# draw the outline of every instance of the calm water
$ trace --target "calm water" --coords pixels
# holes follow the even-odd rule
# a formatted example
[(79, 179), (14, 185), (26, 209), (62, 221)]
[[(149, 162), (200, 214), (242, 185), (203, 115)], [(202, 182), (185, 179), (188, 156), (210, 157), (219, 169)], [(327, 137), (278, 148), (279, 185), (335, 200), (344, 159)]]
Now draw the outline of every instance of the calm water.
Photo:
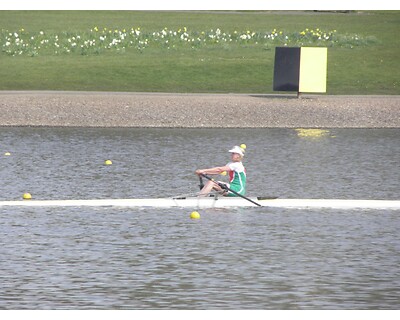
[[(400, 212), (396, 210), (307, 210), (270, 208), (222, 209), (202, 209), (200, 220), (190, 220), (190, 209), (68, 208), (0, 208), (0, 309), (311, 309), (400, 309)], [(234, 144), (247, 143), (246, 165), (249, 179), (248, 194), (296, 198), (400, 199), (400, 129), (333, 129), (325, 136), (318, 138), (303, 138), (293, 129), (200, 130), (196, 129), (99, 129), (0, 128), (0, 200), (20, 199), (24, 192), (30, 192), (35, 199), (72, 199), (158, 197), (198, 192), (198, 180), (193, 173), (196, 168), (225, 164), (229, 159), (228, 149)], [(113, 161), (112, 167), (102, 165), (107, 158)]]

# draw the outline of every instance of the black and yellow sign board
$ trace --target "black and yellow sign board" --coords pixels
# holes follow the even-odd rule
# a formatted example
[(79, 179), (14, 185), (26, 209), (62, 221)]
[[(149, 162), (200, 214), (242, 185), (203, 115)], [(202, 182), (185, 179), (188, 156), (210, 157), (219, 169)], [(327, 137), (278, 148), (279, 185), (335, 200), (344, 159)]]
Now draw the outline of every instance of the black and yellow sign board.
[(315, 47), (276, 47), (275, 56), (273, 91), (292, 91), (308, 93), (321, 93), (326, 92), (327, 66), (327, 48)]

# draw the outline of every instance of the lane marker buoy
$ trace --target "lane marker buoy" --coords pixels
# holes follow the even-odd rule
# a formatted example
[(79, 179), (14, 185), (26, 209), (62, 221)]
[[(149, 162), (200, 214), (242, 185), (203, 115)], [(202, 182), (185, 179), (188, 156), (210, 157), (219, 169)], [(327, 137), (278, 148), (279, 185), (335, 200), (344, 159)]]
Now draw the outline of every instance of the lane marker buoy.
[(25, 200), (29, 200), (33, 198), (32, 197), (30, 193), (24, 193), (23, 196), (24, 201)]
[(200, 219), (200, 215), (199, 212), (195, 211), (193, 211), (192, 213), (191, 211), (190, 218), (193, 219)]

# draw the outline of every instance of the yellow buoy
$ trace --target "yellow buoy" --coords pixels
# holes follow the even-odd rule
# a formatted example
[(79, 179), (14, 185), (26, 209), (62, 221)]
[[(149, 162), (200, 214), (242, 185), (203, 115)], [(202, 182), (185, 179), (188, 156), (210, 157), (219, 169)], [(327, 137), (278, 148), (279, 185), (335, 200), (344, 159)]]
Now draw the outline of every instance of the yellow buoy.
[(190, 214), (190, 218), (193, 219), (200, 219), (200, 215), (199, 212), (195, 211), (194, 211)]
[(104, 164), (107, 165), (112, 165), (112, 161), (110, 160), (105, 160)]
[(25, 200), (29, 200), (33, 198), (32, 197), (30, 193), (24, 193), (23, 196), (24, 201)]
[(6, 152), (4, 155), (6, 156), (10, 156), (12, 154), (10, 152)]

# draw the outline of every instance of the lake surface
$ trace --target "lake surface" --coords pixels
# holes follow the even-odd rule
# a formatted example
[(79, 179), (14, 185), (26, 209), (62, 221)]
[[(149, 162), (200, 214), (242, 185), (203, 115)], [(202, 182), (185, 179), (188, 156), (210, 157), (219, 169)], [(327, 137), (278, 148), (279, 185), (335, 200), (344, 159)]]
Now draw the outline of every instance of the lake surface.
[[(344, 210), (322, 209), (315, 210), (270, 208), (202, 209), (200, 220), (190, 220), (191, 209), (111, 208), (0, 208), (0, 309), (400, 309), (400, 210)], [(199, 181), (194, 174), (195, 169), (223, 165), (230, 160), (229, 148), (240, 143), (247, 143), (245, 162), (248, 174), (248, 195), (292, 198), (400, 199), (400, 129), (331, 129), (320, 136), (307, 137), (292, 129), (157, 129), (69, 128), (4, 128), (0, 129), (0, 200), (16, 200), (29, 191), (34, 199), (80, 199), (158, 197), (197, 193)], [(108, 158), (114, 162), (110, 167), (103, 164)]]

